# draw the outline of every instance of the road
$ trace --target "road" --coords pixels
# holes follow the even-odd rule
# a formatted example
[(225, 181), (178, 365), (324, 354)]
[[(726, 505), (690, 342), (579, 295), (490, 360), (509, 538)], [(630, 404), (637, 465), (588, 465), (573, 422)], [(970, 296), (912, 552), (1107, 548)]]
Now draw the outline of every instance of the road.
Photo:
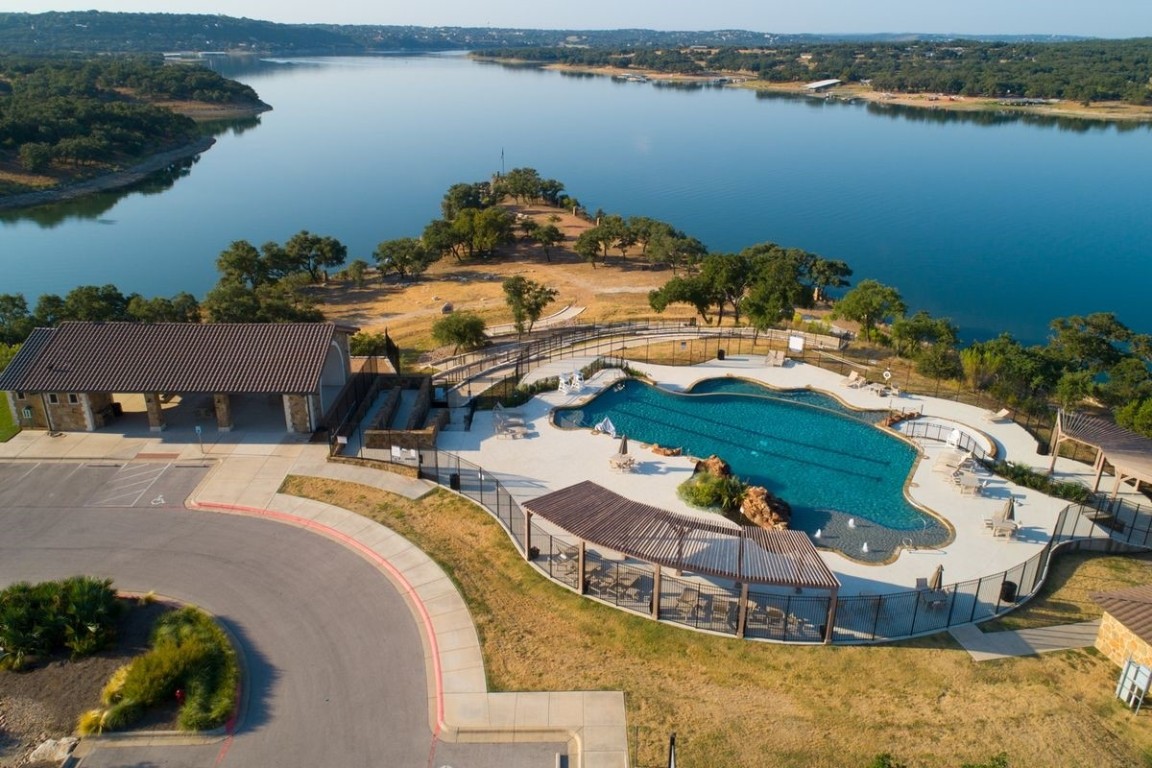
[(333, 541), (294, 527), (258, 519), (187, 510), (178, 505), (207, 469), (137, 463), (133, 464), (0, 464), (0, 586), (24, 579), (32, 582), (81, 574), (113, 579), (118, 590), (155, 593), (196, 604), (215, 615), (240, 642), (246, 666), (247, 703), (234, 739), (207, 746), (99, 750), (83, 761), (84, 768), (119, 765), (210, 766), (411, 766), (440, 765), (455, 757), (455, 766), (552, 765), (548, 748), (502, 752), (497, 748), (433, 744), (421, 639), (410, 611), (390, 582), (369, 563)]

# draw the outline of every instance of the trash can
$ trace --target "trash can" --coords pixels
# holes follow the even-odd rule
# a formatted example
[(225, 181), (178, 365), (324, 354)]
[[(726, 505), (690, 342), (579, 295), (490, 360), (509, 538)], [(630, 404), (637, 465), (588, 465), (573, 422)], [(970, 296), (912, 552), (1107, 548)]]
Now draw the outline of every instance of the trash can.
[(1016, 602), (1018, 586), (1016, 582), (1010, 581), (1003, 581), (1000, 591), (1000, 600), (1003, 602), (1012, 603)]
[(726, 354), (724, 349), (718, 349), (717, 352), (717, 359), (721, 361), (725, 360), (725, 354)]
[(459, 473), (451, 473), (449, 477), (449, 485), (452, 490), (459, 491), (461, 487), (461, 482)]

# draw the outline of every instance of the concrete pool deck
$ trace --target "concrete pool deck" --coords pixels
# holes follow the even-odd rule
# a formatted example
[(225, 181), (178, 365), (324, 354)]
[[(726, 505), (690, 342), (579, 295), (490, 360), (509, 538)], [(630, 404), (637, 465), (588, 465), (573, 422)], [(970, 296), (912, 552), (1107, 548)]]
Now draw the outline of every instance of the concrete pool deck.
[[(919, 441), (922, 453), (907, 489), (913, 501), (949, 523), (955, 538), (941, 549), (904, 550), (891, 564), (869, 564), (851, 560), (836, 552), (821, 549), (821, 556), (842, 582), (841, 595), (897, 593), (915, 588), (917, 578), (926, 578), (942, 563), (946, 584), (971, 580), (1009, 570), (1035, 555), (1050, 539), (1059, 513), (1068, 503), (990, 476), (985, 495), (962, 495), (943, 473), (932, 471), (936, 455), (949, 448), (942, 443)], [(630, 451), (638, 461), (634, 473), (614, 472), (608, 461), (619, 445), (616, 439), (584, 429), (564, 429), (551, 424), (552, 408), (577, 406), (617, 380), (621, 372), (609, 370), (593, 375), (581, 393), (545, 392), (517, 409), (524, 417), (528, 432), (518, 439), (495, 435), (491, 412), (476, 412), (469, 432), (441, 432), (439, 448), (476, 464), (499, 481), (521, 503), (587, 479), (627, 497), (670, 510), (701, 516), (678, 498), (675, 488), (693, 472), (693, 461), (686, 457), (659, 457), (638, 441), (630, 440)], [(783, 389), (807, 387), (826, 392), (856, 408), (922, 411), (924, 420), (963, 425), (995, 442), (998, 456), (1046, 471), (1050, 458), (1038, 454), (1036, 441), (1026, 430), (1012, 422), (994, 423), (986, 420), (987, 410), (965, 404), (926, 396), (881, 397), (871, 390), (845, 387), (842, 375), (797, 361), (785, 367), (766, 367), (762, 356), (718, 359), (691, 367), (630, 364), (667, 389), (683, 389), (702, 379), (727, 376), (744, 377)], [(1004, 505), (1009, 496), (1015, 500), (1020, 532), (1016, 538), (993, 538), (982, 521)], [(1054, 475), (1092, 485), (1091, 466), (1058, 458)], [(537, 368), (525, 378), (529, 381), (567, 373), (593, 359), (572, 358)]]

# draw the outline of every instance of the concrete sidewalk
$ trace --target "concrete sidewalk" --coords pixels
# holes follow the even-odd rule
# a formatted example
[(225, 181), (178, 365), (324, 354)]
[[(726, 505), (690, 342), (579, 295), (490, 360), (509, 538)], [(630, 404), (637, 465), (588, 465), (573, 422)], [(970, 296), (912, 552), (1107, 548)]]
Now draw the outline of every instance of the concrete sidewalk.
[(1051, 651), (1075, 649), (1094, 646), (1100, 623), (1098, 619), (1093, 621), (1033, 629), (984, 633), (977, 624), (966, 624), (953, 627), (949, 630), (952, 635), (977, 662), (1003, 658), (1033, 655)]

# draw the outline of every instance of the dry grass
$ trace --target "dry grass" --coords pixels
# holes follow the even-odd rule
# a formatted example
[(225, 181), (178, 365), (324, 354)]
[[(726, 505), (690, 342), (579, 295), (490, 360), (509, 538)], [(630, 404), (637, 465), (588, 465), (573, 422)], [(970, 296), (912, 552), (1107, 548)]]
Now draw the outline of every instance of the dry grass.
[[(362, 289), (337, 280), (317, 290), (326, 318), (376, 332), (387, 329), (394, 340), (404, 349), (427, 350), (432, 348), (431, 325), (440, 316), (443, 305), (450, 302), (455, 310), (475, 311), (491, 326), (511, 322), (501, 285), (505, 278), (519, 274), (558, 290), (556, 301), (545, 311), (546, 315), (570, 305), (587, 308), (578, 318), (580, 322), (601, 322), (655, 315), (648, 305), (647, 292), (664, 284), (672, 275), (672, 271), (647, 269), (637, 247), (623, 259), (614, 251), (606, 265), (591, 266), (570, 249), (576, 238), (593, 224), (562, 210), (541, 205), (509, 206), (510, 210), (530, 216), (542, 225), (552, 223), (551, 216), (559, 217), (555, 224), (565, 234), (565, 242), (553, 249), (550, 260), (538, 246), (519, 241), (495, 258), (461, 263), (449, 256), (437, 262), (417, 281), (401, 282), (392, 277), (383, 282), (375, 278)], [(661, 318), (690, 318), (693, 312), (687, 307), (673, 306)]]
[[(496, 521), (468, 501), (441, 490), (414, 502), (374, 489), (315, 478), (288, 478), (284, 491), (339, 505), (387, 525), (413, 541), (446, 568), (468, 601), (481, 636), (490, 686), (496, 690), (618, 689), (626, 692), (633, 766), (663, 766), (668, 733), (677, 732), (681, 761), (696, 768), (746, 766), (846, 767), (866, 765), (884, 751), (909, 766), (952, 766), (985, 761), (1003, 751), (1011, 766), (1152, 766), (1152, 719), (1133, 716), (1111, 697), (1118, 669), (1092, 649), (976, 664), (946, 634), (896, 645), (863, 647), (791, 647), (707, 636), (658, 624), (579, 597), (540, 576), (518, 556)], [(1074, 572), (1050, 600), (1063, 600), (1064, 589), (1084, 589)], [(1105, 564), (1088, 590), (1109, 584)]]

